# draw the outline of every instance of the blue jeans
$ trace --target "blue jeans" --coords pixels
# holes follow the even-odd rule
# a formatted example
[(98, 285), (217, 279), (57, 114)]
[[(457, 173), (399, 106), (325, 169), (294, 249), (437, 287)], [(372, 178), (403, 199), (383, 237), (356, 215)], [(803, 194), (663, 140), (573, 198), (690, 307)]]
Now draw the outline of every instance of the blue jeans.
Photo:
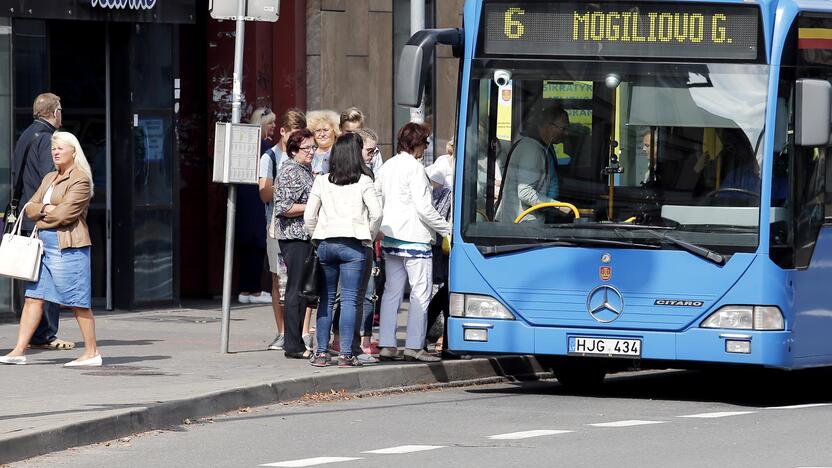
[(339, 323), (341, 353), (345, 355), (351, 354), (352, 345), (356, 322), (357, 302), (359, 298), (359, 292), (362, 288), (362, 281), (364, 274), (366, 250), (359, 240), (350, 238), (334, 238), (321, 241), (317, 249), (318, 256), (324, 273), (325, 281), (325, 287), (320, 296), (320, 303), (317, 314), (316, 325), (317, 353), (326, 352), (332, 325), (333, 307), (337, 289), (340, 280), (341, 311)]

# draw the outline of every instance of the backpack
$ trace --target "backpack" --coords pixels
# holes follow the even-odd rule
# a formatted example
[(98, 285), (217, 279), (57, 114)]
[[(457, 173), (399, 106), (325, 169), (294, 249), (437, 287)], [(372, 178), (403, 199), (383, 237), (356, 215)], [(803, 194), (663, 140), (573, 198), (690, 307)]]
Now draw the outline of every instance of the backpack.
[(277, 166), (276, 155), (273, 149), (274, 148), (269, 148), (266, 152), (266, 154), (268, 154), (272, 164), (272, 179), (273, 183), (276, 178), (277, 172)]

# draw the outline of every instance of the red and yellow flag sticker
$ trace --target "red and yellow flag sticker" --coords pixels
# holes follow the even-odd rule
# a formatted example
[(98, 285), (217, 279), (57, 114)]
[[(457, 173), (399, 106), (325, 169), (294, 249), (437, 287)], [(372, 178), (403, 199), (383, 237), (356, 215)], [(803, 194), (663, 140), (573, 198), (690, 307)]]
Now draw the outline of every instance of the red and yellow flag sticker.
[(798, 49), (832, 49), (832, 29), (828, 28), (799, 28), (798, 33)]

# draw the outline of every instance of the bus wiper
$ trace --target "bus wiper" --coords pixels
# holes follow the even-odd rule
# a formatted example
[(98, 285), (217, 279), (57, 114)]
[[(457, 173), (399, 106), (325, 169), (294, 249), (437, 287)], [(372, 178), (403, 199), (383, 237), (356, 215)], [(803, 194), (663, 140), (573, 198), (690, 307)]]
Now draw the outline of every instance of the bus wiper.
[(599, 246), (622, 247), (630, 248), (635, 247), (651, 249), (657, 249), (661, 247), (653, 244), (645, 244), (605, 239), (585, 238), (563, 237), (561, 238), (548, 238), (544, 241), (519, 244), (493, 245), (477, 245), (478, 251), (486, 257), (491, 256), (533, 249), (560, 246)]
[(675, 245), (688, 252), (710, 261), (719, 265), (724, 265), (726, 257), (714, 251), (679, 239), (653, 230), (646, 230), (646, 232), (659, 238)]
[(641, 225), (628, 223), (614, 222), (575, 222), (577, 223), (550, 224), (546, 227), (567, 228), (573, 228), (577, 229), (584, 228), (618, 228), (636, 230), (672, 230), (676, 229), (675, 227), (665, 226)]

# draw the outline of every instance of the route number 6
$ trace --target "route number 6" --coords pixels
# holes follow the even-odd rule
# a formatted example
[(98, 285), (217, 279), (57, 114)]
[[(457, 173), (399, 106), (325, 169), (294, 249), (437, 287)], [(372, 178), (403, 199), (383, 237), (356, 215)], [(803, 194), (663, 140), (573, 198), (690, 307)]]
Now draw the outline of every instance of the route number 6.
[(514, 18), (514, 15), (524, 15), (526, 10), (519, 8), (508, 8), (504, 15), (504, 32), (507, 37), (514, 39), (520, 38), (524, 34), (525, 26), (518, 20)]

